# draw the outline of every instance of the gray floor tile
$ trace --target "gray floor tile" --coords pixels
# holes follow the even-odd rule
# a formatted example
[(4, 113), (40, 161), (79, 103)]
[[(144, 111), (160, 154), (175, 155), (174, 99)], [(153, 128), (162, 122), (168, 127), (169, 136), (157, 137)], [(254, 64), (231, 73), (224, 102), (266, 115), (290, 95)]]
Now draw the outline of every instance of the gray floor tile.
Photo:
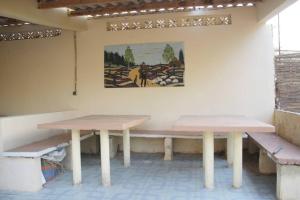
[(250, 200), (254, 199), (259, 200), (275, 200), (276, 176), (263, 176), (255, 173), (245, 167), (243, 173), (243, 186), (239, 189), (234, 189), (231, 187), (232, 181), (232, 168), (227, 167), (225, 159), (220, 156), (215, 156), (215, 188), (212, 190), (208, 190), (203, 187), (203, 181), (202, 160), (201, 155), (176, 154), (173, 161), (162, 161), (162, 154), (149, 154), (133, 153), (131, 159), (131, 168), (123, 168), (122, 153), (111, 161), (111, 167), (112, 187), (108, 188), (102, 187), (100, 183), (101, 178), (100, 171), (100, 161), (99, 156), (83, 156), (82, 161), (82, 173), (83, 181), (81, 185), (74, 187), (72, 184), (72, 172), (66, 171), (45, 185), (44, 189), (36, 193), (22, 193), (7, 191), (0, 191), (0, 199), (7, 200), (99, 200), (182, 200), (196, 199), (219, 200)]

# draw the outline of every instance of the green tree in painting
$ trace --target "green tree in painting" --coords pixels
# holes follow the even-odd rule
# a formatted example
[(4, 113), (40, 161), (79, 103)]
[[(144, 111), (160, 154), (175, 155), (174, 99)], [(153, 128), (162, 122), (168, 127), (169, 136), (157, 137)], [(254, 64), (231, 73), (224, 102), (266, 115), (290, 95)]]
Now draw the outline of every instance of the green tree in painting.
[(126, 64), (125, 59), (123, 55), (121, 57), (121, 63), (124, 67)]
[(168, 63), (170, 63), (175, 57), (173, 48), (168, 44), (165, 46), (165, 48), (162, 56), (164, 60)]
[(125, 63), (126, 63), (128, 68), (129, 68), (131, 64), (134, 64), (134, 58), (132, 50), (128, 45), (125, 51), (125, 57), (124, 55)]
[(109, 61), (108, 56), (108, 52), (106, 51), (104, 51), (104, 61), (106, 65)]
[(113, 57), (114, 57), (112, 52), (109, 52), (107, 56), (108, 56), (108, 60), (110, 64), (114, 64), (113, 61)]
[(181, 64), (184, 64), (184, 56), (183, 51), (184, 50), (180, 49), (179, 54), (179, 60)]

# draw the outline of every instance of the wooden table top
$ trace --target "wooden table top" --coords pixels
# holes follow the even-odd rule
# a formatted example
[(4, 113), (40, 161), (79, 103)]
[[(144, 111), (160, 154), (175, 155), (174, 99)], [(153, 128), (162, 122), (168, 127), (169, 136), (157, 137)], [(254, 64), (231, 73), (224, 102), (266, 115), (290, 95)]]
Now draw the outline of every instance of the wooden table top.
[(143, 115), (88, 115), (90, 116), (86, 116), (78, 118), (73, 119), (54, 122), (50, 123), (40, 124), (39, 123), (38, 128), (45, 129), (66, 129), (89, 130), (125, 130), (127, 129), (138, 125), (151, 118), (149, 117), (151, 116)]
[(227, 133), (232, 132), (275, 132), (275, 127), (269, 124), (253, 119), (248, 118), (243, 116), (182, 116), (174, 123), (173, 129), (179, 131), (200, 131), (223, 132)]

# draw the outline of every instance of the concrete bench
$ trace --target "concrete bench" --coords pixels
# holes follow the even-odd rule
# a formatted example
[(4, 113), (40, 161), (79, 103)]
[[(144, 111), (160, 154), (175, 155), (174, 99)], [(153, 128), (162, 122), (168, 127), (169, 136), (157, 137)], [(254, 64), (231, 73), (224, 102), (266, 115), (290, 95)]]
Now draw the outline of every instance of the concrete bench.
[[(37, 191), (41, 189), (43, 185), (42, 173), (41, 168), (41, 157), (44, 155), (64, 147), (66, 147), (67, 155), (63, 161), (63, 165), (70, 169), (72, 168), (71, 149), (69, 146), (71, 145), (71, 134), (65, 133), (36, 142), (16, 148), (0, 153), (0, 189), (4, 190), (25, 191), (31, 191), (29, 192)], [(81, 140), (87, 139), (93, 135), (93, 133), (83, 132), (81, 135)]]
[[(154, 138), (163, 138), (164, 140), (164, 151), (165, 155), (164, 156), (164, 160), (172, 160), (173, 156), (173, 138), (192, 139), (202, 139), (203, 137), (202, 133), (196, 132), (188, 132), (169, 130), (130, 130), (130, 137)], [(214, 139), (227, 139), (228, 134), (226, 133), (215, 133), (214, 137), (216, 138)], [(110, 135), (113, 136), (122, 136), (123, 133), (119, 131), (110, 131)]]
[(300, 147), (297, 146), (291, 143), (274, 133), (269, 134), (265, 133), (247, 133), (250, 139), (256, 143), (260, 149), (259, 158), (259, 171), (262, 173), (273, 173), (277, 172), (277, 198), (281, 200), (295, 200), (300, 198), (300, 192), (299, 188), (300, 182)]

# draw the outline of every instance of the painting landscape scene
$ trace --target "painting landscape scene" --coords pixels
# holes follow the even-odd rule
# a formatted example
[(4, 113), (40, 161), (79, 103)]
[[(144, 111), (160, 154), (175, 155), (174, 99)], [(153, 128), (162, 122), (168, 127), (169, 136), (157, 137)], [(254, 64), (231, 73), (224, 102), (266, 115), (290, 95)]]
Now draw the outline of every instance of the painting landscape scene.
[(105, 46), (104, 55), (104, 83), (106, 88), (121, 88), (144, 87), (177, 87), (184, 86), (184, 77), (185, 65), (184, 58), (183, 43), (179, 42), (175, 42), (171, 43), (153, 43), (122, 45)]

